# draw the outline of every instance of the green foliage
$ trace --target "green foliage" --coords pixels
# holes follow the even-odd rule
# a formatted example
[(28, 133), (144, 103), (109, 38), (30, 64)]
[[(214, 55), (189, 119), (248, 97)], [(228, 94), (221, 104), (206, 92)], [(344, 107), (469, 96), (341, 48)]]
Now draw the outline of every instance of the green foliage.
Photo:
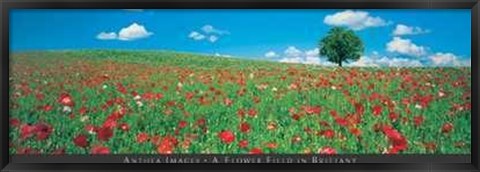
[(320, 49), (319, 53), (321, 57), (326, 56), (329, 61), (337, 64), (341, 67), (343, 62), (348, 62), (358, 60), (361, 56), (364, 50), (364, 46), (361, 39), (351, 30), (341, 27), (334, 27), (328, 32), (327, 36), (322, 39), (319, 44)]

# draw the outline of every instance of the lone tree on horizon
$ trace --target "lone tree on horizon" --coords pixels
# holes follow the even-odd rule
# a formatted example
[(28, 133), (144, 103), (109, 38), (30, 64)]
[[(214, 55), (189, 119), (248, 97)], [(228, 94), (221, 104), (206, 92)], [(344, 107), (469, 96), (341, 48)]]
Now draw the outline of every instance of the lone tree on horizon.
[(355, 61), (359, 59), (362, 55), (364, 50), (364, 46), (362, 40), (351, 30), (341, 27), (334, 27), (328, 32), (327, 36), (320, 40), (319, 47), (319, 56), (326, 56), (328, 61), (335, 63), (342, 67), (342, 62), (349, 62), (350, 59)]

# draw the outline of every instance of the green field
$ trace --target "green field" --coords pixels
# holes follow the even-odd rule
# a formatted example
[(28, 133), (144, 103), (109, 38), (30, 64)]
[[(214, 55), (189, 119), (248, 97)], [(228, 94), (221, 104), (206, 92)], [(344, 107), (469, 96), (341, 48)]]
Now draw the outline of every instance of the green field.
[(471, 154), (471, 68), (357, 68), (323, 67), (312, 65), (288, 64), (266, 61), (219, 57), (173, 52), (141, 51), (85, 50), (81, 51), (52, 51), (15, 53), (10, 58), (10, 154), (168, 154), (172, 153), (201, 154), (247, 154), (252, 153), (311, 154)]

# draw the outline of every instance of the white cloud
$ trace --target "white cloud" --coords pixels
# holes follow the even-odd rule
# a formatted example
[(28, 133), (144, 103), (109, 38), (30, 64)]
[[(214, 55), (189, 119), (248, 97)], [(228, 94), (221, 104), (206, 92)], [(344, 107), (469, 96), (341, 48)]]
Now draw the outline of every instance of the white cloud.
[(113, 40), (117, 39), (117, 34), (114, 32), (103, 32), (99, 33), (96, 37), (97, 39), (102, 40)]
[(324, 19), (324, 23), (328, 25), (335, 26), (342, 26), (347, 27), (354, 30), (360, 30), (371, 27), (376, 27), (385, 26), (389, 24), (389, 22), (388, 22), (383, 19), (379, 17), (375, 17), (371, 16), (368, 12), (362, 11), (344, 10), (346, 11), (336, 13), (331, 15), (327, 15)]
[(208, 25), (204, 25), (201, 29), (204, 33), (209, 34), (215, 34), (220, 35), (229, 34), (229, 32), (227, 31), (217, 29), (211, 25), (207, 24)]
[(419, 46), (415, 44), (409, 39), (403, 39), (399, 37), (394, 37), (391, 41), (387, 43), (387, 51), (389, 52), (393, 52), (398, 53), (404, 55), (414, 56), (418, 57), (426, 54), (426, 48), (422, 46)]
[(424, 65), (419, 61), (420, 60), (405, 58), (387, 57), (375, 58), (377, 57), (362, 56), (359, 60), (347, 64), (344, 66), (353, 67), (420, 67)]
[[(343, 66), (350, 67), (419, 67), (424, 65), (417, 59), (404, 58), (390, 57), (380, 57), (378, 52), (374, 51), (376, 52), (372, 52), (373, 56), (361, 56), (358, 60), (353, 62), (347, 63)], [(319, 49), (317, 48), (304, 51), (299, 49), (294, 46), (289, 46), (284, 52), (283, 56), (277, 61), (284, 63), (289, 63), (310, 64), (324, 66), (338, 66), (337, 64), (330, 62), (324, 57), (319, 57)]]
[(405, 58), (390, 58), (384, 57), (379, 60), (378, 61), (379, 64), (384, 66), (393, 67), (420, 67), (424, 65), (419, 61), (420, 60)]
[(202, 27), (197, 31), (191, 31), (188, 37), (194, 40), (198, 41), (205, 40), (209, 42), (214, 43), (218, 41), (221, 37), (222, 36), (229, 34), (229, 32), (224, 30), (217, 29), (213, 26), (208, 24)]
[(366, 56), (361, 56), (360, 59), (354, 62), (349, 63), (344, 66), (353, 67), (378, 67), (381, 65), (374, 63), (376, 62), (372, 59)]
[(219, 37), (214, 35), (210, 35), (209, 37), (209, 41), (213, 43), (217, 41), (219, 38)]
[(137, 23), (132, 23), (130, 26), (122, 28), (118, 33), (114, 32), (102, 32), (97, 35), (96, 38), (100, 40), (117, 40), (128, 41), (135, 40), (148, 37), (154, 34), (152, 32), (148, 32), (144, 26)]
[(126, 41), (135, 40), (148, 37), (152, 35), (153, 35), (153, 33), (146, 30), (146, 29), (144, 26), (137, 23), (134, 23), (129, 26), (121, 29), (118, 34), (118, 39)]
[(202, 34), (198, 33), (200, 32), (193, 31), (191, 32), (190, 33), (188, 37), (194, 40), (202, 40), (206, 38), (206, 36)]
[(463, 59), (459, 57), (454, 54), (450, 53), (444, 53), (440, 52), (429, 56), (428, 59), (431, 60), (432, 65), (437, 66), (471, 66), (471, 60), (470, 58), (466, 59)]
[(214, 56), (219, 57), (232, 57), (232, 55), (225, 54), (215, 53)]
[(285, 56), (288, 57), (298, 57), (302, 56), (303, 52), (298, 49), (294, 46), (289, 46), (284, 52)]
[(318, 57), (319, 55), (319, 48), (316, 48), (312, 50), (307, 50), (305, 53), (306, 56), (309, 57)]
[(290, 63), (309, 64), (325, 66), (333, 66), (336, 64), (326, 61), (326, 58), (320, 58), (319, 55), (319, 49), (317, 48), (309, 50), (303, 51), (299, 49), (294, 46), (290, 46), (285, 49), (283, 54), (281, 58), (277, 61), (284, 63)]
[(414, 35), (428, 33), (431, 31), (429, 30), (423, 29), (419, 27), (407, 26), (408, 25), (398, 24), (393, 32), (393, 35), (397, 36), (406, 35)]
[(267, 58), (275, 58), (279, 56), (276, 52), (272, 51), (268, 51), (267, 54), (266, 52), (264, 56)]

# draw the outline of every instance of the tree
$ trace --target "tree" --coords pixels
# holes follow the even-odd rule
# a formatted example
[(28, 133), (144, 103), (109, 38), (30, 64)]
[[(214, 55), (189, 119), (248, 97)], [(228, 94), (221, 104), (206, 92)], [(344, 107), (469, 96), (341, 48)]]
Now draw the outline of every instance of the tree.
[(364, 46), (362, 40), (351, 30), (341, 27), (334, 27), (328, 32), (327, 36), (322, 39), (319, 44), (319, 56), (326, 56), (328, 61), (338, 64), (341, 68), (343, 62), (348, 62), (351, 60), (357, 61), (362, 55), (364, 50)]

